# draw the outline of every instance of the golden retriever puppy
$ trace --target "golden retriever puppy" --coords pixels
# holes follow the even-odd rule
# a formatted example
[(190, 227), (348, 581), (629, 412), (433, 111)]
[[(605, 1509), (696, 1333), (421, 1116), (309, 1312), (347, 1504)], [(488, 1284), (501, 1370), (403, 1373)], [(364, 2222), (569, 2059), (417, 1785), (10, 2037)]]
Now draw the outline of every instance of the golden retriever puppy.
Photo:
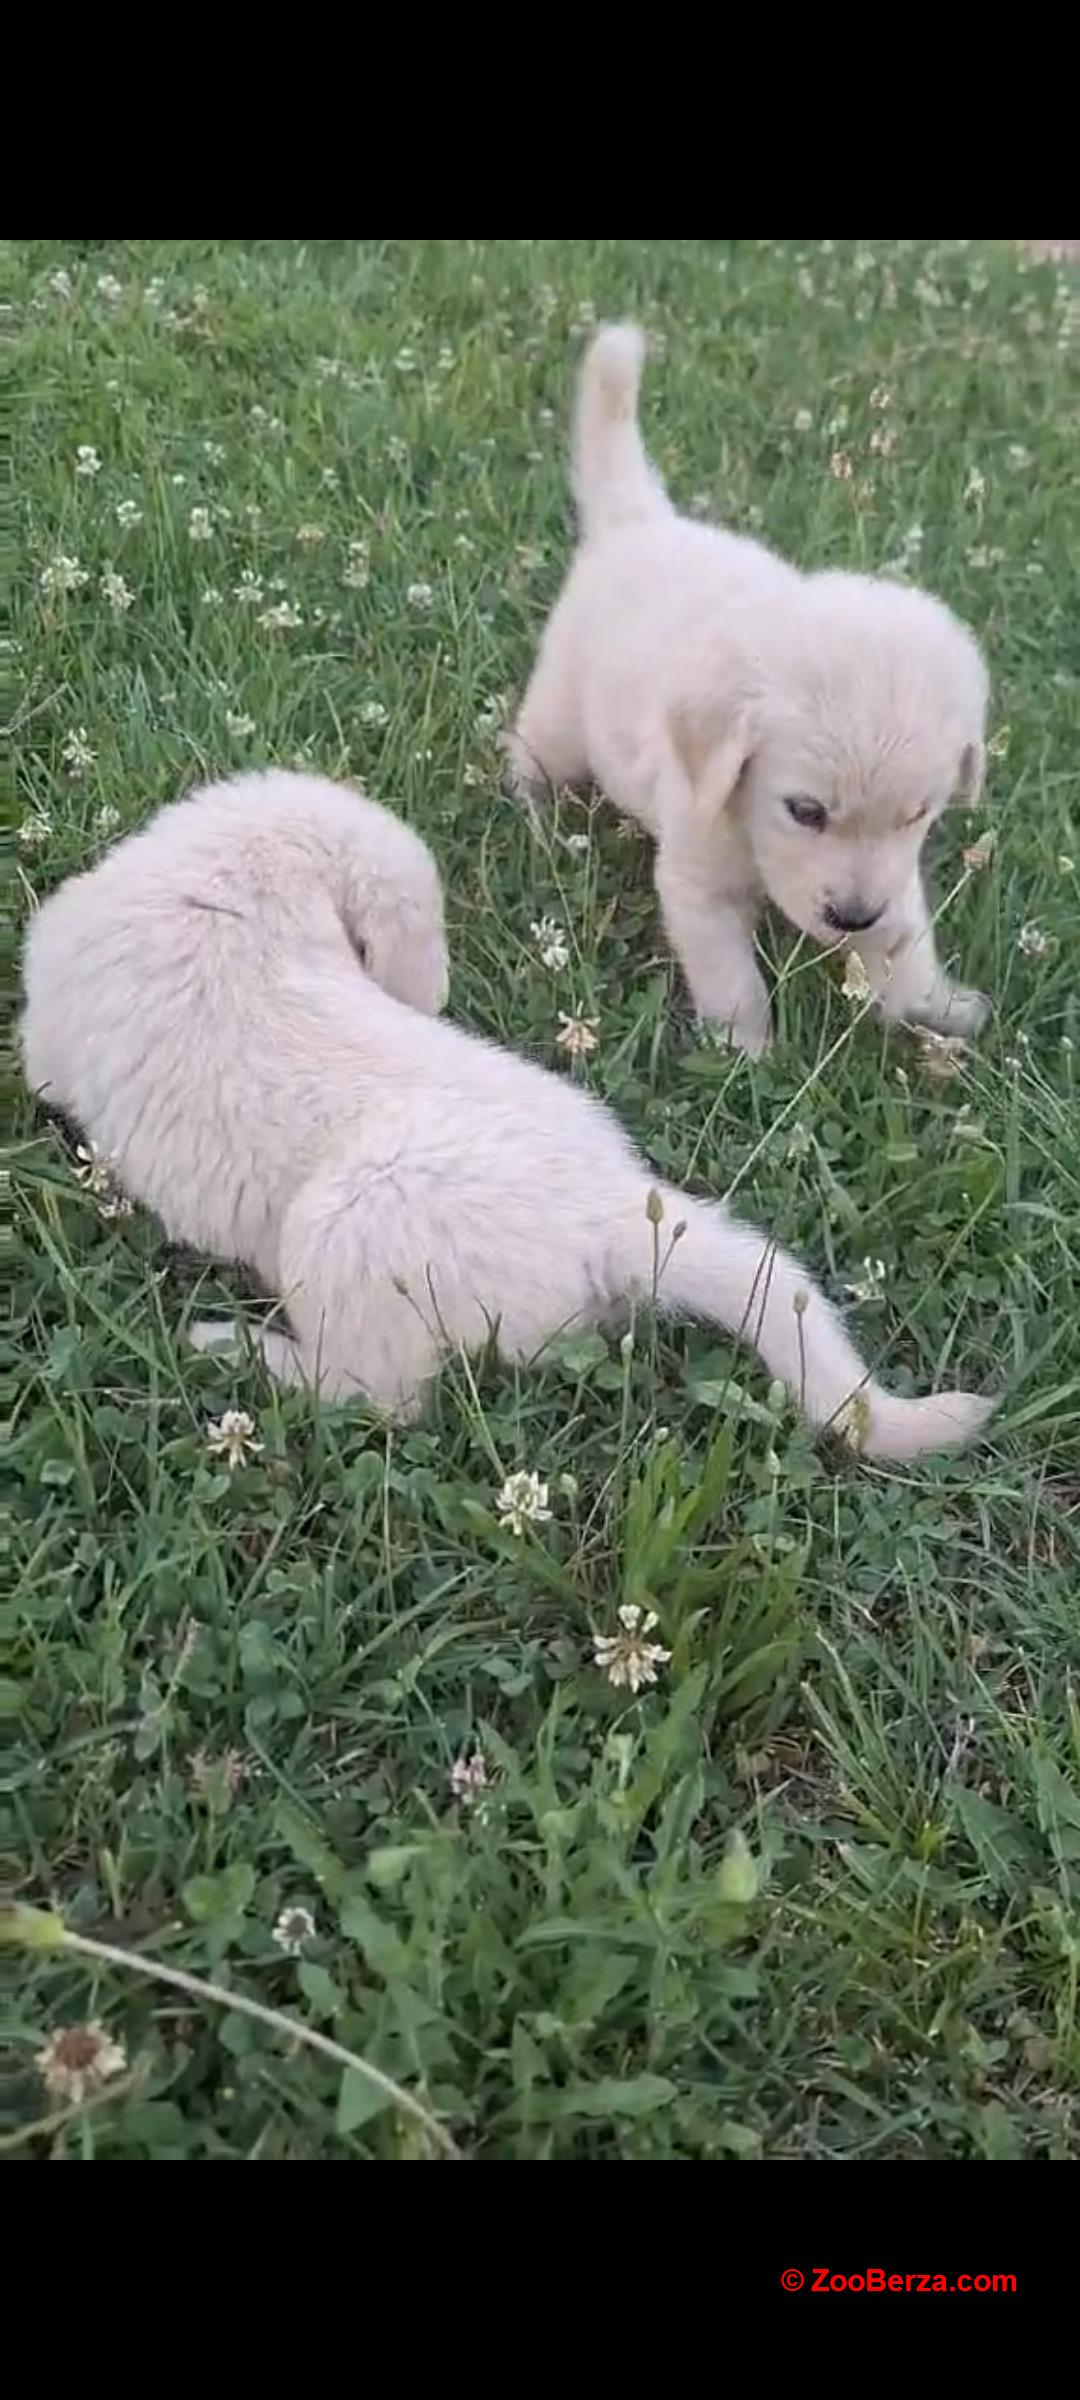
[(754, 958), (753, 925), (765, 897), (815, 940), (856, 949), (884, 1014), (959, 1035), (977, 1032), (988, 1010), (982, 995), (953, 985), (938, 958), (920, 872), (922, 842), (950, 800), (973, 801), (982, 776), (988, 679), (976, 642), (940, 601), (888, 580), (835, 572), (804, 574), (758, 543), (678, 515), (646, 458), (636, 416), (644, 337), (634, 327), (607, 327), (594, 338), (581, 377), (573, 460), (581, 543), (548, 625), (508, 750), (517, 788), (592, 780), (657, 839), (656, 880), (667, 930), (697, 1010), (753, 1055), (770, 1043), (769, 998)]
[[(837, 1419), (867, 1453), (900, 1457), (965, 1440), (984, 1422), (990, 1403), (959, 1392), (918, 1399), (890, 1395), (871, 1379), (835, 1312), (795, 1261), (720, 1207), (657, 1186), (611, 1113), (570, 1082), (440, 1021), (447, 980), (440, 880), (428, 850), (397, 818), (360, 795), (306, 775), (274, 773), (207, 788), (171, 807), (46, 901), (31, 925), (26, 952), (23, 1032), (27, 1077), (46, 1103), (68, 1113), (111, 1161), (125, 1190), (157, 1211), (170, 1237), (248, 1265), (285, 1303), (291, 1330), (265, 1329), (258, 1344), (273, 1375), (308, 1381), (332, 1401), (357, 1392), (396, 1416), (413, 1414), (446, 1351), (496, 1340), (505, 1357), (529, 1360), (563, 1327), (603, 1317), (636, 1293), (718, 1322), (752, 1342), (818, 1426)], [(218, 1347), (232, 1328), (196, 1325), (196, 1346)]]

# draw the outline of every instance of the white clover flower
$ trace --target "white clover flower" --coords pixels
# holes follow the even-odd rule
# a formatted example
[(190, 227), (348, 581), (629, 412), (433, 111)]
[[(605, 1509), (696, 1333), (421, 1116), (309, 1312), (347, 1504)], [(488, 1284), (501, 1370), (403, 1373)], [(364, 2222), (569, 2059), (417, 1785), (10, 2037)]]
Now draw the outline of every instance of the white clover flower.
[(384, 704), (374, 699), (364, 703), (359, 710), (359, 720), (362, 726), (373, 729), (381, 729), (389, 722), (389, 713)]
[(203, 443), (203, 451), (209, 463), (213, 465), (218, 465), (224, 462), (226, 455), (225, 446), (217, 440), (207, 439)]
[(119, 811), (113, 804), (103, 803), (94, 814), (93, 829), (98, 838), (108, 839), (121, 825), (121, 816)]
[(795, 412), (793, 420), (793, 430), (799, 434), (809, 433), (813, 429), (814, 420), (812, 411), (808, 408), (802, 407)]
[(885, 1264), (880, 1258), (865, 1257), (863, 1261), (863, 1273), (860, 1280), (848, 1284), (846, 1288), (852, 1298), (867, 1303), (877, 1303), (883, 1298), (887, 1272)]
[(978, 468), (973, 466), (969, 471), (963, 493), (964, 502), (980, 507), (986, 495), (987, 485), (985, 474)]
[(91, 478), (100, 473), (102, 464), (99, 452), (94, 445), (84, 443), (78, 445), (76, 450), (75, 471), (77, 477)]
[(128, 2064), (124, 2044), (112, 2039), (100, 2021), (92, 2020), (86, 2023), (69, 2025), (53, 2031), (36, 2055), (35, 2064), (51, 2097), (77, 2106), (123, 2072)]
[(95, 763), (97, 754), (88, 741), (85, 727), (80, 726), (68, 734), (61, 746), (60, 757), (73, 777), (81, 776)]
[(248, 1463), (249, 1459), (261, 1453), (265, 1445), (255, 1439), (255, 1423), (246, 1411), (230, 1410), (224, 1412), (220, 1420), (207, 1423), (206, 1447), (211, 1457), (225, 1460), (230, 1472)]
[(31, 852), (43, 846), (50, 838), (53, 828), (52, 819), (45, 810), (35, 808), (21, 822), (18, 831), (19, 847)]
[(536, 1472), (521, 1470), (507, 1477), (496, 1497), (495, 1504), (502, 1526), (519, 1537), (529, 1524), (538, 1524), (549, 1521), (552, 1513), (548, 1505), (548, 1485), (540, 1479)]
[(469, 1754), (463, 1754), (453, 1762), (449, 1778), (452, 1795), (466, 1807), (472, 1806), (489, 1787), (486, 1763), (478, 1749)]
[(202, 543), (209, 542), (213, 537), (213, 527), (210, 510), (204, 505), (192, 506), (188, 521), (188, 536), (193, 542)]
[(830, 459), (830, 472), (835, 479), (842, 481), (851, 480), (853, 473), (853, 463), (849, 452), (844, 449), (835, 450)]
[(63, 303), (70, 303), (74, 297), (74, 286), (69, 272), (61, 267), (48, 278), (48, 288), (55, 298)]
[(370, 579), (370, 550), (368, 540), (357, 537), (348, 543), (347, 559), (342, 578), (344, 584), (351, 589), (365, 589)]
[(305, 521), (297, 528), (295, 538), (298, 544), (303, 547), (316, 547), (326, 539), (324, 528), (313, 522)]
[(612, 1636), (593, 1636), (595, 1662), (615, 1687), (627, 1687), (635, 1696), (643, 1686), (657, 1683), (659, 1669), (669, 1661), (671, 1653), (666, 1647), (647, 1639), (659, 1622), (655, 1611), (646, 1612), (635, 1603), (624, 1603), (617, 1611), (620, 1630)]
[(202, 587), (200, 595), (202, 604), (208, 608), (216, 608), (223, 605), (223, 594), (219, 587), (210, 585)]
[(261, 612), (257, 620), (259, 626), (265, 630), (273, 632), (295, 629), (302, 625), (302, 614), (292, 601), (284, 600), (268, 607)]
[(556, 1045), (566, 1051), (570, 1057), (586, 1056), (597, 1048), (599, 1020), (596, 1016), (587, 1018), (559, 1011), (560, 1030), (556, 1036)]
[(1031, 451), (1024, 444), (1016, 442), (1009, 445), (1006, 453), (1009, 464), (1017, 471), (1022, 471), (1030, 467), (1033, 463)]
[(1056, 946), (1054, 938), (1046, 933), (1035, 921), (1028, 921), (1021, 927), (1017, 940), (1017, 946), (1025, 957), (1043, 958), (1049, 955)]
[(125, 613), (132, 607), (135, 596), (122, 575), (110, 565), (104, 571), (100, 579), (100, 590), (107, 603), (119, 614)]
[(405, 346), (398, 352), (394, 362), (398, 371), (403, 374), (410, 374), (416, 371), (418, 361), (414, 351), (410, 346)]
[(565, 846), (567, 850), (577, 854), (587, 853), (591, 847), (589, 834), (581, 832), (570, 833), (565, 838)]
[(124, 297), (124, 286), (112, 273), (103, 273), (96, 278), (95, 289), (98, 296), (109, 305), (117, 305)]
[(130, 531), (143, 521), (143, 510), (133, 499), (125, 498), (116, 504), (115, 513), (118, 524), (123, 531)]
[(545, 915), (540, 920), (531, 922), (530, 929), (539, 952), (541, 963), (551, 971), (558, 972), (564, 969), (569, 961), (569, 950), (564, 930), (557, 920)]
[(291, 1956), (299, 1955), (307, 1943), (315, 1937), (316, 1928), (314, 1916), (308, 1908), (301, 1905), (289, 1904), (281, 1910), (273, 1928), (273, 1940), (282, 1951)]
[(879, 383), (871, 391), (869, 395), (869, 406), (876, 411), (886, 411), (891, 405), (891, 395), (887, 387)]
[(75, 1174), (76, 1179), (87, 1193), (97, 1201), (100, 1215), (107, 1221), (130, 1217), (134, 1212), (133, 1203), (120, 1187), (114, 1163), (94, 1142), (77, 1146)]
[(241, 740), (251, 737), (256, 731), (256, 721), (245, 712), (229, 710), (226, 715), (226, 727), (231, 737)]
[(251, 569), (243, 569), (241, 575), (240, 582), (233, 587), (233, 595), (241, 605), (254, 606), (261, 606), (264, 599), (264, 588), (262, 582)]
[(407, 588), (406, 595), (407, 605), (419, 611), (429, 611), (434, 605), (436, 596), (433, 586), (428, 582), (419, 581), (411, 583)]
[(48, 595), (73, 593), (83, 587), (89, 582), (89, 572), (82, 567), (78, 557), (58, 553), (41, 572), (39, 579), (40, 589)]

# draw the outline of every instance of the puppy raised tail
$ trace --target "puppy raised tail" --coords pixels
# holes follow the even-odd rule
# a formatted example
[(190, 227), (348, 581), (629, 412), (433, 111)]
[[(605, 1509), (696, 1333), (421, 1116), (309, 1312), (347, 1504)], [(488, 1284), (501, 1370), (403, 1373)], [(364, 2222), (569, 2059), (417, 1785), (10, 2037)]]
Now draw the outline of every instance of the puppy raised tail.
[(643, 332), (635, 326), (606, 326), (597, 333), (586, 354), (579, 383), (574, 434), (572, 481), (584, 538), (588, 539), (666, 513), (670, 506), (662, 483), (646, 458), (637, 418), (637, 402), (646, 345)]
[[(784, 1381), (812, 1426), (832, 1428), (863, 1456), (896, 1460), (911, 1459), (926, 1451), (960, 1446), (976, 1435), (993, 1411), (993, 1400), (956, 1390), (914, 1400), (890, 1394), (872, 1379), (839, 1316), (798, 1261), (754, 1229), (732, 1218), (723, 1207), (700, 1202), (666, 1188), (660, 1194), (663, 1216), (646, 1229), (656, 1249), (659, 1305), (717, 1321), (756, 1348), (773, 1376)], [(639, 1289), (643, 1234), (636, 1230), (632, 1240)]]

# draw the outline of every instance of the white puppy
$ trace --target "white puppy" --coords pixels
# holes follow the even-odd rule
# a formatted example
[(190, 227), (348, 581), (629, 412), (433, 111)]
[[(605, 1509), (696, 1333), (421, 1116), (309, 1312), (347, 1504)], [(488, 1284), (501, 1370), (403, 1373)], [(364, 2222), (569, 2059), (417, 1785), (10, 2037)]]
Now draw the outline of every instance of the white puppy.
[(593, 780), (657, 837), (656, 879), (668, 932), (699, 1014), (723, 1024), (737, 1046), (759, 1054), (770, 1040), (768, 997), (753, 955), (753, 924), (765, 895), (804, 933), (857, 948), (885, 1014), (961, 1034), (976, 1031), (987, 1013), (982, 995), (952, 986), (938, 959), (918, 866), (925, 833), (951, 799), (973, 800), (981, 778), (988, 679), (976, 642), (939, 601), (889, 581), (839, 573), (802, 574), (758, 543), (679, 516), (643, 451), (636, 412), (644, 339), (634, 327), (609, 327), (595, 338), (582, 371), (573, 470), (581, 524), (581, 544), (547, 629), (508, 752), (518, 788)]
[[(504, 1355), (528, 1360), (562, 1327), (602, 1316), (635, 1292), (713, 1319), (751, 1340), (819, 1426), (847, 1411), (847, 1428), (867, 1452), (902, 1457), (964, 1440), (985, 1420), (989, 1403), (960, 1392), (916, 1400), (890, 1396), (871, 1380), (836, 1315), (794, 1260), (718, 1208), (662, 1187), (652, 1201), (653, 1180), (610, 1113), (571, 1083), (437, 1020), (447, 987), (440, 884), (427, 849), (399, 820), (357, 794), (307, 776), (276, 773), (206, 789), (172, 807), (46, 901), (31, 926), (26, 955), (25, 1059), (29, 1080), (47, 1103), (69, 1113), (112, 1161), (126, 1190), (156, 1210), (172, 1238), (247, 1264), (285, 1301), (293, 1333), (264, 1330), (259, 1343), (270, 1370), (285, 1382), (305, 1378), (333, 1400), (358, 1389), (386, 1411), (410, 1414), (448, 1348), (481, 1346), (494, 1331)], [(222, 1328), (194, 1328), (200, 1347), (221, 1341)]]

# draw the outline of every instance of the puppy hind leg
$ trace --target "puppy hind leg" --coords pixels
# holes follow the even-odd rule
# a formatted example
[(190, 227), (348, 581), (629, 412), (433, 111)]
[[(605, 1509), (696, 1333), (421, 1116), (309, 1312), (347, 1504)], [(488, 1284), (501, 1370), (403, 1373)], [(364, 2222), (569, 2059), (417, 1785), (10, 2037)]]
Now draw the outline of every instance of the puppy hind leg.
[(427, 1292), (407, 1289), (394, 1266), (406, 1206), (387, 1175), (363, 1164), (351, 1173), (332, 1167), (313, 1177), (297, 1196), (282, 1224), (281, 1277), (304, 1376), (327, 1403), (358, 1395), (402, 1422), (416, 1416), (445, 1347), (433, 1302)]
[(205, 1354), (241, 1354), (245, 1346), (262, 1359), (271, 1377), (286, 1389), (305, 1380), (297, 1343), (291, 1336), (274, 1328), (253, 1328), (229, 1321), (196, 1320), (187, 1327), (187, 1339), (190, 1347)]

